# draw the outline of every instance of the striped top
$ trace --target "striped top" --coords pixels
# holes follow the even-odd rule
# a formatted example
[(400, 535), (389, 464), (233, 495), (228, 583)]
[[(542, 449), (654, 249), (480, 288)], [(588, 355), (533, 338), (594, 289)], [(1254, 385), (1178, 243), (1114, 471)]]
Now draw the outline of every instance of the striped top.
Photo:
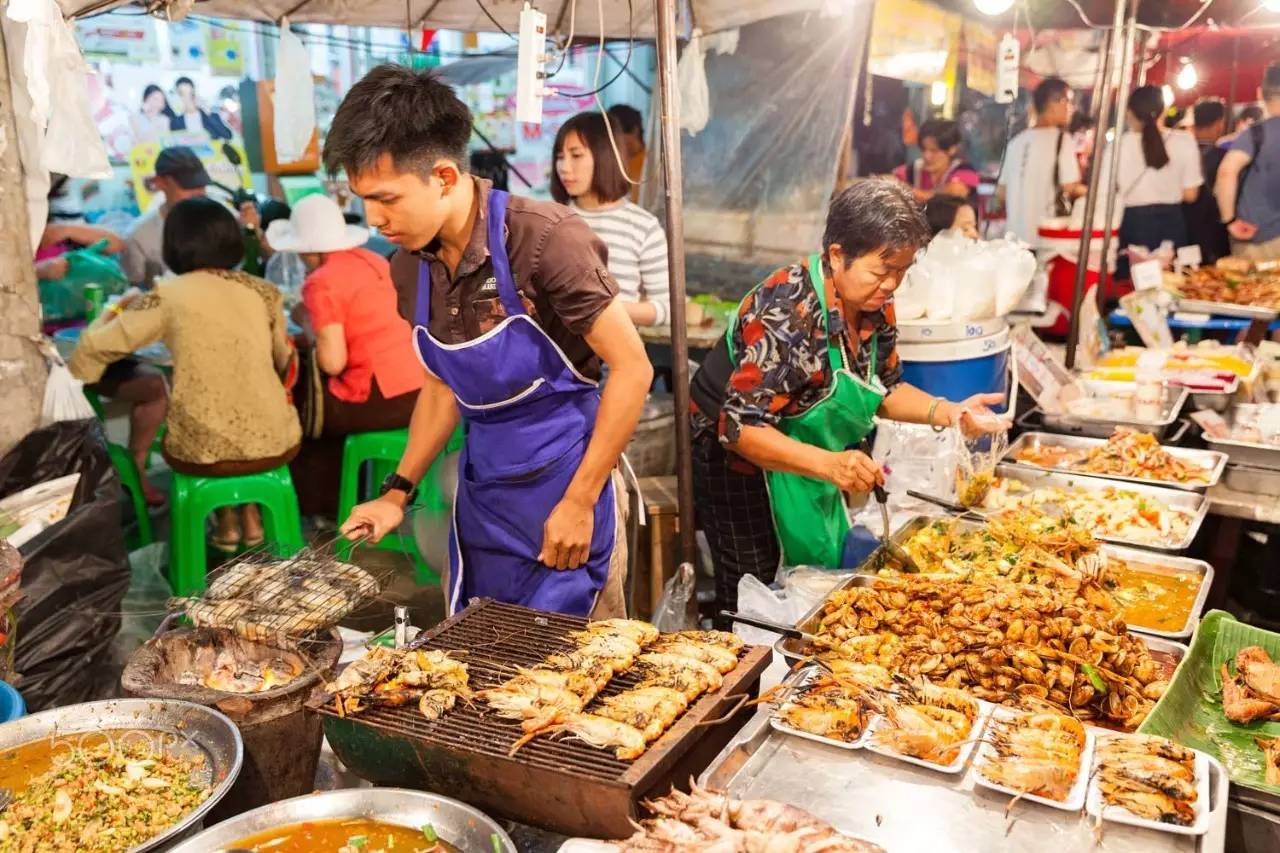
[(664, 230), (655, 216), (629, 200), (605, 209), (587, 210), (574, 205), (573, 209), (584, 219), (608, 248), (608, 269), (619, 284), (619, 297), (628, 301), (653, 303), (656, 311), (655, 325), (668, 325), (670, 300), (668, 270), (667, 243)]

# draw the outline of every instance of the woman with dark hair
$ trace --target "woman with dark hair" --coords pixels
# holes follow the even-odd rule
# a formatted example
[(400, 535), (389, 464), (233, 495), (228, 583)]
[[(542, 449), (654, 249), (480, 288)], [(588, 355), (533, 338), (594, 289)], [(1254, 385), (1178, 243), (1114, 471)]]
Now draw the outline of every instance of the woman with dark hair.
[(970, 202), (959, 197), (939, 194), (930, 199), (922, 208), (932, 235), (936, 236), (946, 230), (971, 239), (978, 239), (976, 211)]
[(176, 116), (170, 105), (163, 89), (155, 84), (148, 84), (144, 89), (139, 112), (131, 117), (135, 143), (159, 140), (162, 135), (169, 133)]
[[(1167, 240), (1177, 247), (1190, 244), (1182, 206), (1196, 201), (1203, 181), (1199, 150), (1194, 137), (1186, 131), (1165, 129), (1160, 126), (1165, 107), (1161, 88), (1149, 85), (1136, 88), (1128, 100), (1127, 118), (1129, 129), (1121, 138), (1117, 187), (1124, 204), (1124, 213), (1120, 228), (1120, 247), (1139, 246), (1154, 250)], [(1127, 277), (1128, 263), (1124, 259), (1117, 267), (1117, 277)], [(1104, 151), (1104, 162), (1109, 164), (1109, 155)]]
[[(558, 131), (553, 147), (555, 167), (551, 179), (551, 194), (557, 202), (571, 206), (591, 227), (608, 248), (608, 268), (619, 284), (619, 296), (633, 322), (638, 326), (661, 325), (668, 323), (670, 302), (666, 234), (656, 217), (627, 198), (629, 185), (610, 140), (606, 117), (597, 112), (584, 112), (571, 117)], [(614, 129), (615, 142), (619, 131)]]
[(932, 396), (902, 381), (892, 297), (917, 252), (929, 239), (929, 229), (912, 194), (898, 182), (883, 178), (858, 181), (835, 197), (829, 208), (821, 252), (774, 272), (743, 299), (731, 328), (694, 375), (691, 383), (695, 502), (713, 554), (719, 608), (735, 608), (739, 580), (748, 573), (770, 583), (779, 564), (839, 567), (849, 523), (843, 493), (868, 492), (885, 481), (879, 465), (856, 448), (872, 429), (875, 416), (945, 428), (957, 424), (972, 434), (1008, 429), (1008, 423), (986, 407), (1004, 402), (1003, 394), (979, 394), (957, 403)]
[[(301, 439), (300, 426), (281, 379), (293, 361), (293, 351), (287, 336), (281, 294), (272, 284), (234, 270), (243, 257), (243, 237), (234, 214), (212, 198), (192, 198), (175, 205), (164, 221), (164, 261), (177, 277), (158, 281), (155, 289), (129, 302), (122, 310), (107, 312), (83, 333), (68, 366), (82, 381), (96, 381), (108, 364), (148, 344), (163, 340), (174, 357), (173, 385), (162, 452), (172, 470), (195, 475), (228, 476), (262, 472), (283, 466), (295, 456)], [(214, 547), (232, 552), (239, 544), (256, 545), (264, 538), (257, 506), (246, 505), (242, 514), (233, 508), (219, 511)]]
[(959, 155), (962, 140), (958, 123), (949, 120), (933, 119), (924, 123), (919, 130), (920, 158), (896, 168), (893, 172), (894, 177), (911, 187), (916, 201), (923, 204), (939, 192), (975, 201), (980, 178), (976, 170)]

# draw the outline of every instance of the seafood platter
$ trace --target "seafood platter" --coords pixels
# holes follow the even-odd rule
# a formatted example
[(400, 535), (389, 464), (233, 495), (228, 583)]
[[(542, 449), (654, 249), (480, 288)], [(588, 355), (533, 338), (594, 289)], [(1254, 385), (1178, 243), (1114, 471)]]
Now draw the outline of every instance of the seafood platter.
[(1171, 289), (1178, 298), (1178, 310), (1269, 321), (1273, 320), (1280, 311), (1280, 274), (1273, 270), (1259, 270), (1249, 262), (1238, 258), (1226, 258), (1216, 266), (1195, 268), (1185, 273)]
[(1105, 440), (1036, 432), (1023, 433), (1009, 448), (1005, 457), (1006, 463), (1036, 470), (1059, 471), (1126, 482), (1162, 485), (1179, 489), (1202, 491), (1217, 483), (1228, 460), (1227, 454), (1221, 452), (1161, 446), (1153, 434), (1121, 428)]
[(373, 648), (315, 696), (309, 706), (324, 716), (327, 739), (345, 765), (376, 784), (418, 788), (454, 796), (486, 811), (568, 834), (618, 838), (631, 834), (643, 798), (663, 795), (701, 770), (750, 714), (742, 709), (758, 690), (760, 676), (772, 655), (767, 647), (749, 647), (732, 634), (705, 630), (664, 634), (648, 623), (628, 619), (597, 622), (481, 599), (399, 649)]

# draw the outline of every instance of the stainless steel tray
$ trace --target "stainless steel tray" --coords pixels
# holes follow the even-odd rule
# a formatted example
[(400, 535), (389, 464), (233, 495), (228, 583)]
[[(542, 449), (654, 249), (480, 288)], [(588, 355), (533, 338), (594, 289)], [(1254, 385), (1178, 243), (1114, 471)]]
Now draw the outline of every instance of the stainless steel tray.
[[(1107, 545), (1102, 551), (1109, 556), (1129, 563), (1148, 568), (1164, 568), (1200, 576), (1200, 584), (1190, 612), (1184, 624), (1177, 631), (1163, 631), (1130, 624), (1129, 629), (1135, 633), (1170, 639), (1185, 639), (1192, 635), (1204, 610), (1214, 577), (1214, 568), (1205, 561), (1155, 552), (1142, 549)], [(1182, 646), (1182, 655), (1186, 653), (1186, 647)], [(1158, 648), (1148, 642), (1149, 648)]]
[(852, 752), (775, 732), (769, 725), (769, 709), (763, 708), (737, 733), (699, 778), (699, 784), (741, 798), (764, 798), (799, 805), (849, 836), (867, 839), (891, 851), (982, 851), (986, 853), (1039, 853), (1050, 848), (1055, 853), (1219, 853), (1224, 850), (1229, 783), (1220, 766), (1211, 760), (1210, 829), (1204, 836), (1193, 837), (1116, 824), (1103, 824), (1102, 847), (1098, 846), (1091, 817), (1021, 802), (1005, 817), (1010, 797), (974, 787), (967, 773), (955, 778), (864, 750)]
[(1272, 321), (1280, 314), (1280, 310), (1268, 307), (1178, 298), (1175, 310), (1182, 311), (1256, 320)]
[[(1202, 561), (1108, 544), (1102, 547), (1103, 553), (1122, 559), (1194, 572), (1205, 577), (1188, 621), (1191, 627), (1187, 634), (1165, 634), (1134, 628), (1134, 632), (1142, 635), (1149, 648), (1170, 653), (1179, 661), (1187, 652), (1187, 646), (1172, 641), (1172, 637), (1187, 636), (1193, 632), (1205, 603), (1213, 578), (1213, 567)], [(874, 573), (876, 566), (883, 564), (883, 545), (871, 553), (852, 575), (836, 586), (832, 592), (858, 586), (871, 586), (881, 579)], [(774, 650), (791, 664), (810, 658), (813, 651), (805, 641), (783, 636), (774, 643)], [(890, 539), (901, 546), (925, 526), (939, 520), (941, 517), (915, 516), (893, 533)], [(818, 628), (821, 614), (830, 592), (798, 621), (795, 627), (805, 633), (814, 634)], [(962, 529), (979, 529), (984, 525), (980, 522), (961, 519), (958, 523)]]
[(1217, 483), (1228, 460), (1227, 454), (1215, 451), (1206, 451), (1175, 447), (1165, 448), (1173, 457), (1209, 469), (1208, 481), (1202, 484), (1182, 484), (1170, 481), (1080, 471), (1069, 468), (1043, 466), (1018, 461), (1016, 457), (1022, 450), (1044, 446), (1064, 447), (1069, 450), (1086, 450), (1103, 445), (1106, 440), (1039, 432), (1028, 432), (1020, 436), (1008, 449), (1003, 460), (1008, 464), (1036, 471), (1060, 471), (1083, 477), (1092, 477), (1124, 482), (1163, 486), (1181, 490), (1202, 492)]
[(1267, 468), (1257, 468), (1232, 464), (1227, 466), (1223, 481), (1226, 487), (1236, 491), (1254, 494), (1275, 496), (1280, 494), (1280, 471)]
[(1178, 541), (1146, 542), (1108, 536), (1095, 531), (1094, 535), (1103, 541), (1163, 551), (1181, 551), (1189, 548), (1207, 516), (1210, 503), (1204, 494), (1145, 482), (1118, 484), (1098, 477), (1052, 471), (1002, 463), (995, 468), (995, 475), (1023, 483), (1032, 488), (1056, 488), (1086, 492), (1100, 492), (1110, 487), (1138, 493), (1177, 509), (1184, 510), (1192, 515), (1186, 535)]
[[(1070, 412), (1052, 413), (1042, 410), (1042, 420), (1047, 429), (1072, 434), (1105, 438), (1114, 432), (1116, 427), (1124, 426), (1152, 433), (1162, 439), (1178, 417), (1189, 394), (1186, 388), (1174, 385), (1164, 385), (1160, 415), (1157, 419), (1149, 421), (1135, 418), (1103, 418)], [(1107, 399), (1125, 394), (1132, 395), (1136, 389), (1136, 383), (1099, 380), (1085, 380), (1083, 384), (1089, 393), (1091, 400)], [(1082, 401), (1075, 401), (1072, 406), (1079, 406)]]
[[(1258, 468), (1280, 470), (1280, 445), (1273, 445), (1229, 439), (1216, 439), (1205, 433), (1204, 440), (1212, 449), (1229, 454), (1231, 465), (1242, 465)], [(1277, 404), (1239, 404), (1232, 408), (1226, 420), (1234, 427), (1236, 421), (1240, 416), (1254, 414), (1264, 406), (1273, 406)]]

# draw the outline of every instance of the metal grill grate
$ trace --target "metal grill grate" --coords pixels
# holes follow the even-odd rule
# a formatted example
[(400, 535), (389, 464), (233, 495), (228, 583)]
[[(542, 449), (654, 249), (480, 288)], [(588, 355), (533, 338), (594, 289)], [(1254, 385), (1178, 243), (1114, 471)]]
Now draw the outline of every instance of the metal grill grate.
[[(514, 666), (534, 666), (555, 652), (574, 650), (574, 644), (566, 638), (569, 632), (584, 628), (587, 620), (484, 599), (416, 640), (412, 646), (452, 651), (469, 666), (471, 687), (476, 690), (494, 687), (515, 675)], [(507, 759), (511, 745), (523, 734), (518, 721), (504, 720), (478, 703), (472, 708), (461, 703), (439, 719), (429, 722), (414, 707), (371, 707), (353, 718), (354, 722), (402, 736), (494, 758)], [(513, 759), (524, 764), (603, 781), (619, 781), (636, 762), (617, 760), (609, 749), (599, 749), (573, 740), (539, 737), (522, 746)], [(615, 676), (585, 710), (590, 711), (603, 697), (614, 695), (637, 685), (639, 677), (626, 673)], [(671, 730), (650, 746), (650, 753), (666, 749), (692, 732), (678, 734)], [(710, 697), (705, 695), (686, 712), (686, 717)], [(319, 711), (336, 716), (330, 705)]]

